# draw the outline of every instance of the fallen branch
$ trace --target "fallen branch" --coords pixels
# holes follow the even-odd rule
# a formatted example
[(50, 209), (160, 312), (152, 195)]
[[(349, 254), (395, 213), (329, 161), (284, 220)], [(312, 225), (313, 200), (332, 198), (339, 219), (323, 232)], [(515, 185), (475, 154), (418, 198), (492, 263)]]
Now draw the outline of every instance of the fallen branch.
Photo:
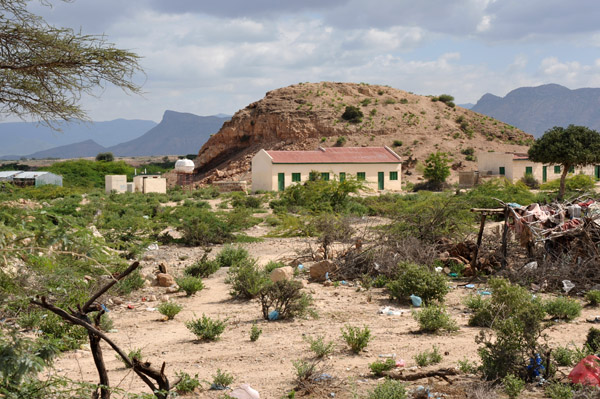
[(446, 377), (451, 376), (458, 375), (459, 371), (453, 368), (444, 368), (442, 369), (429, 371), (404, 375), (403, 370), (399, 373), (391, 372), (384, 372), (383, 374), (388, 377), (392, 379), (404, 381), (415, 381), (421, 379), (433, 377), (438, 377), (443, 379), (450, 384), (452, 384), (451, 380)]

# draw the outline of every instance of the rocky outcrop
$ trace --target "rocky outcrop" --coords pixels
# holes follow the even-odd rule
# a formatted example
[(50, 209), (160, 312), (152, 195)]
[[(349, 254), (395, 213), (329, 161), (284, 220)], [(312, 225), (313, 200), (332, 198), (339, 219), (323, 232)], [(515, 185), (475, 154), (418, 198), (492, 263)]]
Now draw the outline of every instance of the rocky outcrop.
[[(519, 146), (533, 138), (519, 130), (487, 117), (459, 107), (452, 108), (441, 102), (434, 102), (430, 98), (383, 86), (349, 83), (320, 82), (298, 84), (268, 92), (264, 98), (239, 111), (201, 148), (195, 161), (196, 170), (206, 182), (223, 179), (247, 179), (252, 157), (260, 148), (290, 150), (314, 149), (320, 145), (327, 146), (335, 145), (338, 138), (344, 136), (346, 146), (356, 146), (395, 145), (399, 155), (421, 160), (430, 152), (441, 150), (460, 156), (460, 149), (470, 147), (500, 150), (524, 150)], [(345, 108), (350, 105), (360, 108), (364, 115), (360, 123), (351, 123), (341, 118)]]

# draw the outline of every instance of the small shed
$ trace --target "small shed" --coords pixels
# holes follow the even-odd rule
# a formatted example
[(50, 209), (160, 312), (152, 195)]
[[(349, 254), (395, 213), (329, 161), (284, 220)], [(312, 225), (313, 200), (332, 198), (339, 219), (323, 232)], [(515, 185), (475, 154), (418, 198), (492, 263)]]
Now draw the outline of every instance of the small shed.
[(23, 171), (0, 171), (0, 181), (12, 181), (14, 176), (22, 172)]

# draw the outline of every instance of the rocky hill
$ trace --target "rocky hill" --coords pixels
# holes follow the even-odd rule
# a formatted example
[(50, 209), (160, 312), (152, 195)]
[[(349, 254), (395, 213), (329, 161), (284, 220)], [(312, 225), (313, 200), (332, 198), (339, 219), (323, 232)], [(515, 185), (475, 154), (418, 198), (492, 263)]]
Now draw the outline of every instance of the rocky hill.
[[(314, 149), (320, 146), (391, 146), (404, 160), (405, 170), (409, 181), (418, 179), (418, 161), (422, 161), (432, 152), (439, 150), (451, 154), (454, 160), (453, 170), (474, 169), (475, 165), (471, 157), (467, 155), (470, 150), (523, 151), (533, 138), (522, 131), (492, 118), (458, 107), (452, 107), (431, 97), (421, 96), (384, 86), (349, 83), (322, 82), (318, 83), (302, 83), (268, 92), (262, 100), (253, 103), (241, 110), (202, 146), (195, 161), (203, 182), (209, 182), (218, 179), (239, 179), (248, 178), (251, 158), (260, 148), (286, 150)], [(358, 107), (364, 115), (359, 122), (354, 123), (343, 119), (342, 115), (348, 105)]]
[(537, 137), (541, 136), (545, 131), (555, 126), (561, 126), (565, 127), (571, 124), (586, 126), (596, 130), (600, 130), (600, 88), (583, 88), (574, 90), (555, 84), (547, 84), (542, 86), (532, 87), (521, 87), (510, 92), (504, 97), (500, 97), (487, 93), (477, 103), (472, 110), (498, 119), (515, 126)]

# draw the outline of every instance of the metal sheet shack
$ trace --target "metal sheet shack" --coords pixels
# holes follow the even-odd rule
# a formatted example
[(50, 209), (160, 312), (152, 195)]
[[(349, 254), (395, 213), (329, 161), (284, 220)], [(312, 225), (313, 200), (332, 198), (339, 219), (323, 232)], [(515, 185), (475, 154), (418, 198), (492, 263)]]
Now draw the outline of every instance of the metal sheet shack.
[(53, 185), (62, 186), (63, 184), (63, 177), (47, 171), (5, 171), (0, 173), (0, 181), (8, 181), (19, 186), (35, 186), (37, 187), (49, 184)]

